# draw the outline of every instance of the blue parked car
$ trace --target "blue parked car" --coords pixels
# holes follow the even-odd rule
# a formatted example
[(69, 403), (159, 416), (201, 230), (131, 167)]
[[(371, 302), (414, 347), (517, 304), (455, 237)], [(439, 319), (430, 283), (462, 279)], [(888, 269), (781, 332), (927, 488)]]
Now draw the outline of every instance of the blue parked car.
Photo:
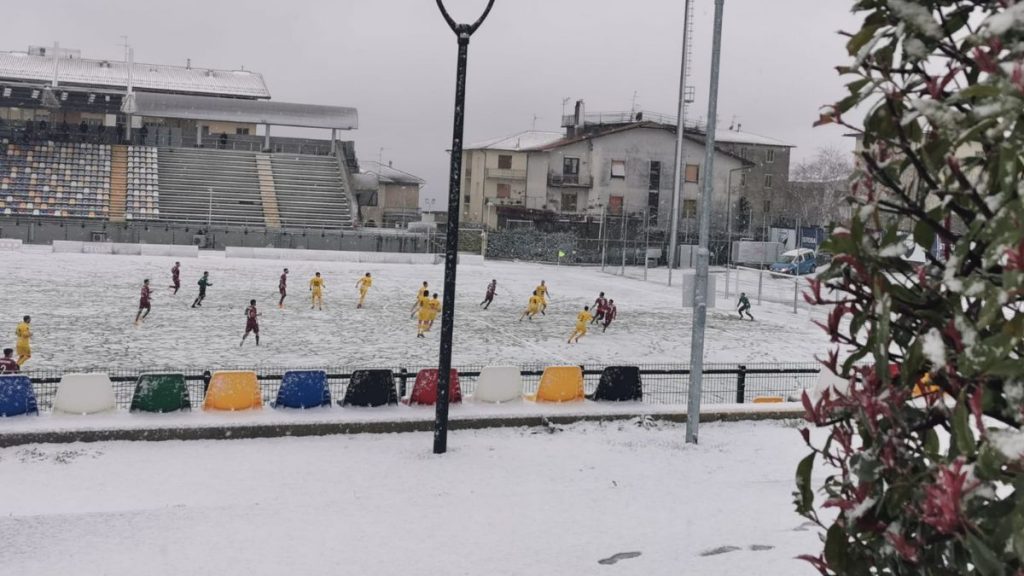
[(816, 269), (816, 257), (813, 250), (804, 248), (787, 251), (780, 255), (779, 260), (772, 264), (770, 268), (772, 272), (794, 275), (802, 275), (813, 273)]

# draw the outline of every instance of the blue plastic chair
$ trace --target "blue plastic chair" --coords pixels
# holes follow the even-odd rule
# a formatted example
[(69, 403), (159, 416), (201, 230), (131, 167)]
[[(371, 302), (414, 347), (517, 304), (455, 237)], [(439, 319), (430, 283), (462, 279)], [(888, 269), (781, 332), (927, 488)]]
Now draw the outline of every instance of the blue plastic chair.
[(309, 371), (287, 371), (283, 376), (274, 407), (295, 408), (310, 408), (331, 405), (331, 396), (328, 384), (326, 372), (319, 370), (311, 370)]
[(4, 417), (32, 413), (39, 414), (37, 400), (29, 377), (22, 375), (5, 375), (0, 377), (0, 416)]

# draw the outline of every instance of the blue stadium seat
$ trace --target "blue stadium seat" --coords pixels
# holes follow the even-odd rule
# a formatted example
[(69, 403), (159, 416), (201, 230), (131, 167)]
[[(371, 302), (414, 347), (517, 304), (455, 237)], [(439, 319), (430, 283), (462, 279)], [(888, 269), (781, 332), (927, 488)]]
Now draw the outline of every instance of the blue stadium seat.
[(331, 405), (331, 396), (328, 384), (326, 372), (318, 370), (308, 371), (287, 371), (283, 376), (274, 407), (295, 408), (303, 409)]
[(5, 375), (0, 377), (0, 416), (4, 417), (32, 413), (39, 413), (36, 399), (30, 379), (26, 376), (20, 375)]

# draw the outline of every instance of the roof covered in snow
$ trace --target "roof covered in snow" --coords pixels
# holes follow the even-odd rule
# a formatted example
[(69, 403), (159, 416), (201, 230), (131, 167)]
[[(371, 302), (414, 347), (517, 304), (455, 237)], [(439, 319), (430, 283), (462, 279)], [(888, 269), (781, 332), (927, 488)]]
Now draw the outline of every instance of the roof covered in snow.
[(528, 130), (509, 136), (493, 139), (464, 146), (464, 150), (475, 150), (482, 149), (516, 151), (526, 151), (542, 148), (563, 138), (563, 134), (558, 132)]
[(388, 165), (382, 164), (376, 161), (362, 161), (363, 173), (372, 174), (376, 176), (380, 182), (386, 184), (390, 183), (403, 184), (414, 184), (421, 185), (425, 183), (423, 179)]
[(727, 130), (715, 130), (715, 136), (716, 142), (727, 143), (785, 147), (793, 148), (795, 146), (776, 139), (747, 132), (725, 129)]
[(154, 117), (217, 121), (251, 124), (329, 129), (354, 129), (358, 127), (358, 115), (355, 108), (253, 100), (233, 99), (175, 94), (162, 94), (141, 92), (134, 94), (134, 114)]
[[(245, 98), (270, 98), (270, 93), (260, 73), (244, 70), (217, 70), (204, 68), (134, 63), (133, 68), (133, 85), (136, 90), (238, 97)], [(62, 57), (57, 59), (57, 80), (59, 85), (69, 85), (127, 89), (128, 64), (123, 61), (116, 61)], [(0, 81), (51, 82), (54, 76), (54, 58), (21, 52), (0, 52)]]

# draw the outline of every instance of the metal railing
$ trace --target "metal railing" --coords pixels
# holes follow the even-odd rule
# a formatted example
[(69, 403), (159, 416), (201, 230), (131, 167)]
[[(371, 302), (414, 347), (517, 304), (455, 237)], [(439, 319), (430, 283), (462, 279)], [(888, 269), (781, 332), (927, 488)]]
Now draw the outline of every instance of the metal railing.
[(485, 172), (486, 178), (496, 179), (517, 180), (525, 180), (527, 177), (527, 171), (522, 169), (511, 169), (487, 168)]
[(552, 172), (548, 174), (548, 182), (550, 186), (557, 187), (591, 187), (591, 177), (587, 174), (569, 174)]
[[(821, 369), (818, 363), (766, 364), (705, 364), (702, 394), (703, 402), (709, 404), (746, 403), (762, 396), (776, 396), (788, 401), (813, 386)], [(383, 368), (393, 370), (398, 395), (403, 396), (412, 388), (419, 371), (430, 366), (376, 366), (372, 367), (336, 366), (299, 368), (265, 367), (233, 368), (256, 371), (264, 403), (274, 402), (282, 376), (287, 370), (316, 369), (326, 371), (332, 398), (336, 401), (342, 399), (353, 371), (357, 369)], [(639, 364), (645, 404), (685, 405), (689, 388), (689, 366), (682, 364)], [(155, 370), (117, 369), (106, 372), (113, 383), (117, 408), (127, 410), (130, 406), (138, 377), (144, 373), (180, 373), (184, 375), (193, 406), (200, 407), (211, 372), (198, 369), (178, 370)], [(39, 370), (25, 373), (32, 381), (40, 410), (49, 411), (52, 407), (63, 372), (59, 370)], [(484, 365), (464, 365), (457, 368), (462, 394), (472, 394)], [(535, 393), (546, 365), (520, 365), (524, 394)], [(594, 393), (605, 366), (582, 365), (586, 393)]]

